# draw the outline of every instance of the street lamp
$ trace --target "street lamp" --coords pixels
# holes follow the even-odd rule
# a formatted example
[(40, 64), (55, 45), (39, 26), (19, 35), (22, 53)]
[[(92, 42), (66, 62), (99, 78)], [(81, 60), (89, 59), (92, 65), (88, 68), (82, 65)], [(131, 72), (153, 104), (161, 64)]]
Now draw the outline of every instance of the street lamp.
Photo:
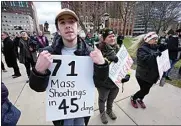
[(109, 26), (109, 14), (108, 13), (104, 13), (105, 26), (107, 29)]

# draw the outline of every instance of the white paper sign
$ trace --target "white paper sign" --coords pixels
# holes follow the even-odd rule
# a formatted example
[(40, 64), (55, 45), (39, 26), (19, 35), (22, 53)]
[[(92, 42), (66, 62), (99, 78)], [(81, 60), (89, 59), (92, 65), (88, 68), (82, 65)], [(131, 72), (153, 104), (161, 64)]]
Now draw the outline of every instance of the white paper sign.
[(117, 63), (112, 62), (109, 67), (110, 67), (109, 72), (109, 76), (114, 83), (120, 88), (122, 86), (121, 83), (121, 79), (125, 77), (126, 73), (127, 74), (131, 67), (133, 63), (133, 61), (124, 45), (123, 44), (117, 54), (117, 56), (119, 60)]
[(168, 49), (164, 51), (163, 51), (161, 56), (159, 57), (158, 55), (157, 60), (157, 62), (159, 74), (159, 78), (161, 79), (163, 75), (163, 72), (165, 72), (169, 69), (171, 68), (169, 59), (168, 50)]
[(89, 116), (93, 115), (94, 109), (95, 88), (93, 80), (93, 63), (90, 57), (86, 56), (73, 56), (53, 55), (53, 62), (50, 67), (51, 73), (51, 77), (50, 75), (48, 87), (46, 91), (46, 117), (47, 121), (66, 119), (73, 118), (88, 116)]

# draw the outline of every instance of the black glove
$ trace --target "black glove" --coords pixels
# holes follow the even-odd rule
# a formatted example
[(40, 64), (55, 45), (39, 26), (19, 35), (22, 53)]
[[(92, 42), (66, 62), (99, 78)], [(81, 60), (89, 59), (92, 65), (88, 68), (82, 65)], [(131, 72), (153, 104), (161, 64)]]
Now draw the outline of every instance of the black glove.
[(120, 81), (123, 83), (128, 82), (130, 78), (130, 75), (128, 74)]
[(163, 55), (162, 54), (159, 50), (155, 52), (154, 55), (155, 57)]
[(112, 56), (108, 58), (109, 61), (117, 63), (118, 61), (118, 57), (116, 56)]

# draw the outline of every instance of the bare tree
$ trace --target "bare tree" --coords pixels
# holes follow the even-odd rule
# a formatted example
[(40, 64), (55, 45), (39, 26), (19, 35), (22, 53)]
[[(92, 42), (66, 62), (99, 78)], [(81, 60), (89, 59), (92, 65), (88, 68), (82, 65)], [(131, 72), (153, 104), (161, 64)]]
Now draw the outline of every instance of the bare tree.
[(123, 35), (125, 35), (126, 31), (126, 27), (127, 23), (130, 19), (130, 16), (134, 11), (136, 3), (135, 1), (128, 1), (126, 2), (121, 2), (117, 3), (119, 4), (120, 18), (122, 19), (123, 23)]
[(150, 1), (144, 2), (142, 1), (137, 3), (137, 7), (138, 9), (136, 11), (137, 15), (142, 17), (141, 21), (142, 20), (143, 21), (144, 29), (144, 33), (147, 33), (148, 31), (148, 26), (150, 26), (150, 19), (151, 21), (153, 14), (152, 16), (154, 9), (154, 1)]
[[(101, 11), (100, 5), (101, 7), (103, 4), (103, 2), (101, 1), (94, 1), (94, 4), (92, 9), (93, 9), (92, 17), (93, 27), (93, 31), (94, 33), (97, 29), (99, 33), (99, 28), (101, 24), (101, 18), (105, 12), (103, 11)], [(103, 12), (101, 13), (97, 13), (99, 12)]]
[(175, 21), (179, 20), (178, 19), (181, 15), (180, 10), (181, 6), (181, 2), (175, 1), (176, 2), (172, 1), (165, 1), (160, 2), (155, 2), (155, 5), (153, 14), (151, 22), (153, 25), (157, 33), (159, 33), (160, 29), (163, 29), (165, 31), (169, 25)]
[(79, 8), (80, 5), (78, 1), (72, 1), (67, 3), (69, 4), (69, 5), (72, 9), (77, 15), (79, 18), (79, 22), (82, 29), (86, 34), (87, 32), (87, 28), (86, 30), (84, 23), (83, 25), (83, 21), (80, 17), (80, 9), (79, 11), (80, 6)]

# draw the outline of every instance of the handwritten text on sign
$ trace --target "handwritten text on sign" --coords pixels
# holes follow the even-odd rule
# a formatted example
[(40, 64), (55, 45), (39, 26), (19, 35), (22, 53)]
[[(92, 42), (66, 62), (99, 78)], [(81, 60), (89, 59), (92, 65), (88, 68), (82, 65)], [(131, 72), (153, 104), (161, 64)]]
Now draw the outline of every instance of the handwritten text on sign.
[(50, 67), (51, 75), (49, 79), (49, 83), (46, 92), (47, 97), (46, 108), (47, 111), (46, 114), (47, 121), (57, 120), (64, 119), (75, 118), (80, 117), (89, 116), (93, 115), (94, 99), (95, 89), (93, 79), (93, 63), (90, 57), (86, 56), (63, 56), (53, 55), (53, 62)]
[(161, 56), (159, 57), (158, 55), (157, 60), (158, 69), (160, 78), (161, 79), (163, 75), (163, 72), (166, 72), (169, 68), (170, 70), (170, 64), (168, 52), (168, 48), (167, 50), (163, 51)]
[(127, 73), (130, 69), (133, 63), (133, 61), (126, 49), (124, 45), (123, 44), (117, 54), (118, 59), (119, 59), (117, 63), (113, 63), (113, 61), (110, 65), (109, 76), (114, 83), (120, 88), (121, 84), (121, 79), (124, 78)]

